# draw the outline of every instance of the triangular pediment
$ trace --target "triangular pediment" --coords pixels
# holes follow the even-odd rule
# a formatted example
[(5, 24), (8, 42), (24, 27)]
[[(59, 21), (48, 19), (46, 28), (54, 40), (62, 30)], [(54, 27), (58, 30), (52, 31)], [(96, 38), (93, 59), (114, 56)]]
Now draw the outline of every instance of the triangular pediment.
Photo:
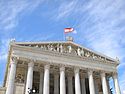
[(71, 54), (76, 56), (88, 58), (95, 59), (96, 61), (96, 59), (98, 60), (110, 62), (116, 62), (116, 60), (100, 53), (93, 51), (87, 48), (73, 42), (69, 41), (63, 42), (65, 41), (58, 41), (56, 42), (13, 42), (12, 45), (15, 45), (21, 47), (25, 47), (30, 48), (39, 49), (47, 51), (63, 53)]

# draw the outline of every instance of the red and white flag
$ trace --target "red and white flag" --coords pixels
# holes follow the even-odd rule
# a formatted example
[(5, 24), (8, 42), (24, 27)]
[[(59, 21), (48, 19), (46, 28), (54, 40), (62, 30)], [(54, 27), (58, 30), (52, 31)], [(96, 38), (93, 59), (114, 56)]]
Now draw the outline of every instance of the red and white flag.
[(72, 28), (65, 28), (64, 30), (64, 34), (65, 33), (73, 32), (75, 30)]

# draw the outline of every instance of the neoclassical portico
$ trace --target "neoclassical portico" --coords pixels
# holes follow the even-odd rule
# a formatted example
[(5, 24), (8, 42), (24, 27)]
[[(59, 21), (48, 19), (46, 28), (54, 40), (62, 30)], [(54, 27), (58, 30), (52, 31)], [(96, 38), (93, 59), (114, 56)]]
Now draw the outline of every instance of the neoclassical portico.
[(119, 63), (119, 61), (106, 56), (101, 54), (99, 54), (81, 46), (70, 41), (66, 41), (68, 42), (49, 42), (31, 43), (29, 42), (27, 43), (11, 42), (11, 49), (10, 47), (11, 52), (9, 55), (10, 61), (8, 69), (6, 73), (5, 80), (4, 86), (6, 87), (6, 94), (30, 94), (27, 92), (31, 89), (34, 89), (36, 93), (34, 94), (109, 94), (108, 78), (113, 78), (116, 92), (116, 94), (120, 94), (120, 90), (118, 82), (117, 67)]

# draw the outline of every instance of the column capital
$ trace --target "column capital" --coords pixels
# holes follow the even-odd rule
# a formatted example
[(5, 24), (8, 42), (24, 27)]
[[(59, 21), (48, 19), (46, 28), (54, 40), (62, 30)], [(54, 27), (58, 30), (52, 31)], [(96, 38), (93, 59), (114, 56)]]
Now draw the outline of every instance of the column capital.
[(79, 73), (79, 68), (74, 68), (74, 73)]
[(28, 62), (28, 67), (34, 67), (34, 62), (32, 60), (29, 64)]
[(105, 72), (102, 72), (100, 73), (101, 77), (105, 77), (106, 72), (105, 74)]
[(88, 75), (92, 75), (93, 74), (93, 70), (89, 69), (91, 70), (88, 70)]
[(44, 69), (50, 69), (50, 65), (48, 64), (44, 66)]
[(61, 66), (60, 69), (60, 71), (65, 71), (65, 67), (63, 66)]
[(118, 73), (117, 72), (113, 72), (115, 73), (112, 73), (113, 78), (117, 78), (118, 77)]
[(18, 58), (16, 56), (12, 56), (11, 59), (11, 64), (17, 64)]

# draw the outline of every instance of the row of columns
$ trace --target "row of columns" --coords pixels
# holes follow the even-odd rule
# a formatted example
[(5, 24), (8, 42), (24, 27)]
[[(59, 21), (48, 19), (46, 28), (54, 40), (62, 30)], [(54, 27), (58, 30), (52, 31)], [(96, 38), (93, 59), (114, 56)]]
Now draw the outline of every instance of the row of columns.
[[(42, 94), (43, 91), (43, 94), (49, 94), (49, 80), (50, 76), (49, 78), (50, 70), (50, 65), (45, 65), (44, 68), (44, 80), (42, 80), (43, 76), (43, 73), (40, 74), (40, 92), (38, 93)], [(12, 60), (11, 64), (10, 73), (9, 77), (8, 84), (6, 92), (6, 94), (14, 94), (14, 83), (16, 72), (16, 66), (17, 62), (16, 60)], [(65, 67), (63, 66), (61, 67), (60, 68), (60, 93), (59, 92), (59, 90), (55, 89), (54, 90), (54, 94), (59, 94), (66, 94), (66, 90), (65, 77)], [(27, 76), (26, 87), (25, 94), (29, 94), (28, 91), (28, 89), (32, 89), (33, 76), (33, 72), (34, 62), (30, 62), (29, 64), (28, 62), (28, 69)], [(84, 86), (80, 87), (80, 85), (79, 68), (75, 68), (74, 70), (75, 84), (75, 94), (81, 94), (81, 89), (82, 87), (82, 93), (83, 94), (85, 94), (85, 91), (84, 92), (83, 90), (85, 90), (85, 87), (86, 86)], [(94, 85), (93, 72), (94, 71), (90, 70), (88, 71), (89, 85), (90, 94), (95, 94), (95, 89)], [(108, 94), (108, 89), (106, 79), (105, 73), (101, 73), (101, 77), (102, 83), (103, 94)], [(116, 93), (116, 94), (120, 94), (120, 90), (118, 82), (117, 75), (114, 75), (113, 78), (114, 78), (114, 82)], [(58, 79), (59, 77), (57, 76), (55, 76), (54, 81), (55, 81), (54, 84), (54, 88), (58, 88)], [(71, 87), (73, 86), (71, 86), (72, 84), (72, 80), (69, 76), (68, 79), (69, 81), (68, 86)], [(68, 90), (69, 94), (73, 94), (73, 89), (71, 88)], [(85, 85), (85, 81), (83, 78), (82, 82)], [(43, 87), (42, 85), (43, 83)]]

